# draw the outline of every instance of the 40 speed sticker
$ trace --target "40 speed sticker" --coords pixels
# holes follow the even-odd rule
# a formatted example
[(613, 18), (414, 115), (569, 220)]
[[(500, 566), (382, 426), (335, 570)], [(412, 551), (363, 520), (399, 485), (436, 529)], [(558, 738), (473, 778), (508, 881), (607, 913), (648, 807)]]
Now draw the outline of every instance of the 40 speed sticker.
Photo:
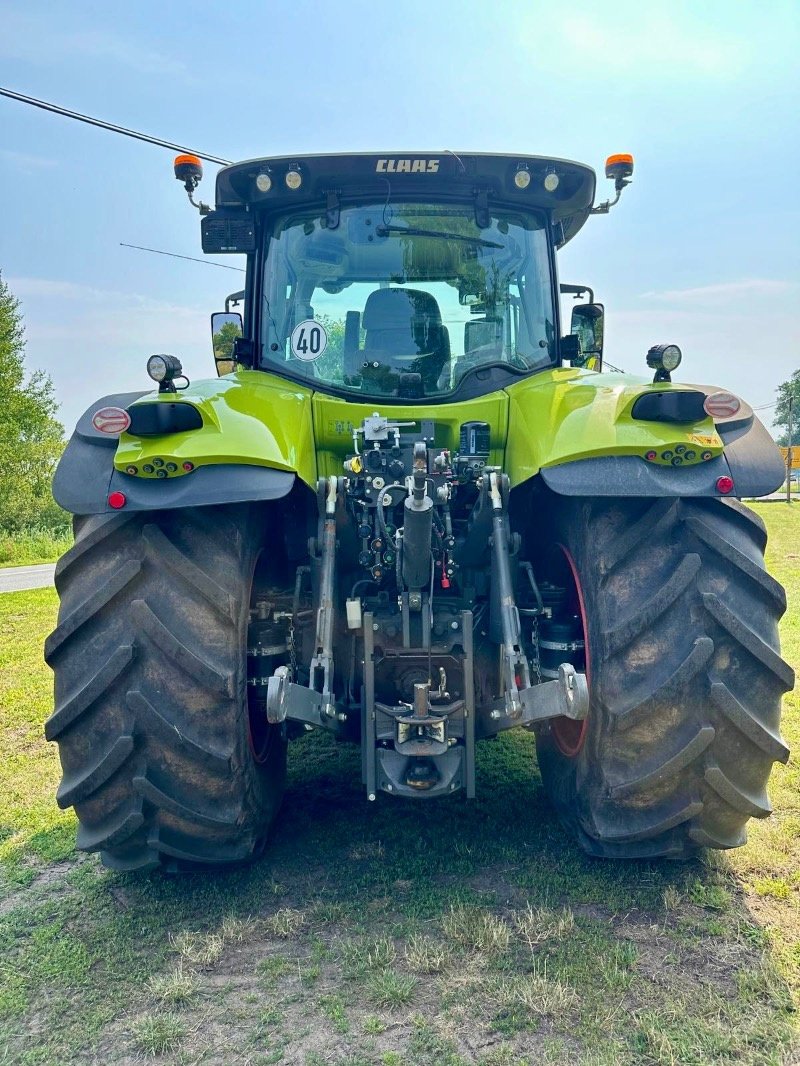
[(321, 357), (327, 347), (328, 339), (327, 332), (322, 324), (310, 318), (299, 323), (292, 332), (290, 341), (292, 354), (298, 359), (302, 361), (312, 362)]

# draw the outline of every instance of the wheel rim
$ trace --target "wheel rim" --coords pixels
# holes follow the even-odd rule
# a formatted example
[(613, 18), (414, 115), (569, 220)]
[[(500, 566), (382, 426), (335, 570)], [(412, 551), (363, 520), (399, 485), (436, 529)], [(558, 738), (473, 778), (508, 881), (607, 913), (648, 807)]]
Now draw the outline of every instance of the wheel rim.
[[(589, 716), (581, 721), (576, 721), (563, 716), (551, 720), (551, 736), (559, 751), (568, 758), (576, 758), (584, 746), (589, 727)], [(568, 549), (564, 545), (558, 544), (569, 566), (578, 600), (585, 651), (585, 668), (587, 683), (591, 696), (590, 649), (586, 610), (582, 587), (574, 560)]]
[(248, 745), (254, 761), (259, 764), (263, 764), (268, 760), (274, 737), (275, 728), (268, 723), (262, 707), (259, 711), (253, 700), (248, 699)]

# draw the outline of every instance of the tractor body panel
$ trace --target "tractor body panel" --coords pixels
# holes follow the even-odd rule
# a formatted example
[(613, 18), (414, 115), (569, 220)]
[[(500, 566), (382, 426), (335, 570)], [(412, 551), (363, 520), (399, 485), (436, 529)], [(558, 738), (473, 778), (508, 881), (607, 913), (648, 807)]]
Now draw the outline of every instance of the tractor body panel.
[[(313, 489), (318, 478), (340, 474), (345, 455), (352, 449), (353, 429), (377, 410), (388, 419), (415, 424), (436, 446), (458, 452), (461, 425), (477, 420), (490, 426), (490, 465), (504, 468), (513, 488), (540, 474), (550, 489), (564, 495), (643, 496), (715, 496), (718, 477), (731, 476), (737, 496), (760, 496), (776, 490), (785, 476), (781, 457), (766, 429), (746, 404), (735, 417), (715, 424), (707, 415), (690, 424), (638, 419), (632, 415), (637, 400), (644, 396), (714, 391), (711, 387), (652, 383), (643, 378), (564, 367), (543, 371), (505, 389), (462, 401), (426, 405), (368, 400), (360, 403), (293, 384), (263, 372), (240, 370), (221, 379), (196, 382), (181, 394), (133, 393), (100, 398), (83, 415), (59, 465), (53, 491), (58, 504), (73, 513), (105, 513), (109, 492), (123, 491), (131, 509), (192, 506), (277, 498), (289, 492), (295, 476)], [(132, 415), (154, 405), (189, 405), (199, 412), (203, 424), (196, 429), (139, 436), (130, 431), (117, 436), (97, 432), (90, 421), (95, 411), (111, 404), (126, 407)], [(176, 468), (161, 478), (157, 472), (168, 464)]]

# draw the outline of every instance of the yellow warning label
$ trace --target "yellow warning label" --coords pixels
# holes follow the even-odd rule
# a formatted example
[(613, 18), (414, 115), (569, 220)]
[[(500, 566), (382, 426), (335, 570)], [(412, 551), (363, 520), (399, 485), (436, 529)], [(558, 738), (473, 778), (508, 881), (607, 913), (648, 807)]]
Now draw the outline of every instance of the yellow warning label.
[(721, 442), (718, 437), (714, 435), (693, 434), (691, 437), (692, 442), (705, 447), (719, 447)]

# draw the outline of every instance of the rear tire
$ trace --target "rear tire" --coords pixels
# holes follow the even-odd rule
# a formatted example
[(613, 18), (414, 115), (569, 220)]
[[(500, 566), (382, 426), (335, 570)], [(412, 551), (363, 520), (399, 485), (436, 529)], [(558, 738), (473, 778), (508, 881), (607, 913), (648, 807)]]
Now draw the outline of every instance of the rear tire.
[(253, 574), (264, 537), (264, 509), (248, 505), (172, 511), (75, 517), (75, 543), (56, 567), (56, 584), (61, 600), (57, 627), (46, 642), (45, 657), (55, 674), (55, 709), (45, 726), (46, 739), (58, 741), (63, 773), (56, 800), (63, 809), (73, 805), (79, 821), (77, 847), (100, 852), (103, 864), (118, 870), (241, 862), (259, 854), (281, 800), (285, 780), (286, 746), (278, 726), (273, 728), (263, 758), (257, 762), (251, 751), (247, 696), (246, 641)]
[(789, 752), (779, 733), (781, 695), (793, 687), (794, 671), (781, 659), (777, 624), (786, 607), (785, 591), (764, 569), (765, 526), (755, 514), (735, 500), (610, 500), (559, 501), (557, 537), (572, 567), (583, 604), (591, 705), (583, 737), (574, 728), (544, 727), (536, 739), (544, 785), (561, 817), (589, 854), (605, 857), (685, 856), (702, 847), (731, 848), (745, 844), (747, 820), (772, 813), (765, 789), (773, 761), (786, 762)]

